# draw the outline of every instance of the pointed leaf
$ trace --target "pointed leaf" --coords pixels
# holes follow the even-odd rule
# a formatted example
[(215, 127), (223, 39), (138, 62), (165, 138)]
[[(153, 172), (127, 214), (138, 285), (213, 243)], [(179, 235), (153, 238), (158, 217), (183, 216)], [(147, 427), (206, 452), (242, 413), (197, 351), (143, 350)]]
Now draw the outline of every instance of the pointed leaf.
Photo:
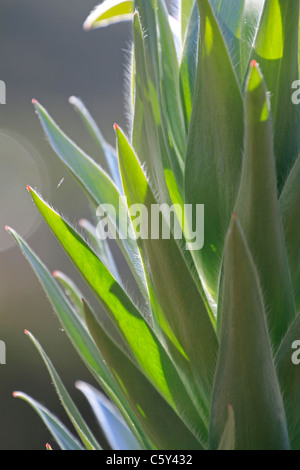
[[(117, 401), (118, 405), (122, 410), (128, 421), (132, 420), (134, 426), (138, 428), (138, 426), (128, 404), (121, 391), (113, 379), (110, 372), (99, 353), (89, 333), (74, 311), (68, 300), (53, 278), (48, 270), (26, 243), (15, 231), (7, 227), (8, 231), (15, 239), (20, 248), (32, 267), (41, 283), (52, 305), (57, 314), (62, 325), (79, 355), (92, 373), (111, 398)], [(147, 440), (140, 429), (140, 435), (147, 449)]]
[(88, 30), (96, 28), (101, 27), (107, 26), (111, 24), (129, 20), (132, 18), (133, 8), (133, 0), (104, 0), (101, 4), (94, 9), (86, 20), (84, 24), (84, 29)]
[(190, 18), (193, 8), (193, 7), (196, 2), (196, 0), (181, 0), (180, 4), (180, 8), (181, 28), (181, 38), (183, 43), (185, 40), (188, 29), (189, 21), (190, 23)]
[(159, 195), (160, 199), (165, 200), (167, 196), (166, 185), (164, 175), (164, 167), (170, 166), (165, 154), (166, 154), (163, 138), (161, 126), (157, 91), (149, 73), (149, 66), (147, 62), (144, 40), (144, 35), (138, 12), (137, 11), (134, 16), (133, 34), (134, 42), (135, 77), (134, 82), (135, 90), (133, 123), (132, 130), (132, 142), (135, 149), (140, 154), (151, 185), (155, 193)]
[(139, 444), (123, 420), (121, 416), (105, 396), (93, 387), (83, 382), (77, 382), (76, 386), (86, 397), (96, 417), (98, 422), (104, 433), (112, 449), (117, 450), (142, 450)]
[(122, 187), (118, 165), (115, 151), (105, 140), (98, 126), (88, 110), (82, 101), (78, 98), (72, 95), (69, 99), (69, 103), (73, 105), (74, 108), (78, 113), (82, 119), (86, 127), (98, 145), (102, 153), (105, 158), (105, 165), (104, 169), (107, 169), (110, 175), (117, 187), (121, 194), (122, 192)]
[(117, 281), (121, 284), (122, 283), (120, 274), (117, 266), (114, 259), (108, 240), (102, 240), (97, 234), (97, 228), (92, 225), (88, 220), (84, 219), (80, 219), (77, 224), (84, 229), (88, 236), (94, 250), (99, 256), (101, 260), (113, 275)]
[(272, 130), (267, 91), (258, 65), (253, 60), (247, 85), (246, 104), (246, 123), (245, 152), (241, 183), (236, 209), (250, 250), (253, 256), (258, 272), (264, 296), (265, 305), (268, 313), (268, 323), (272, 344), (277, 349), (295, 315), (293, 295), (281, 222), (280, 211), (277, 196), (275, 165), (272, 142)]
[(186, 123), (187, 128), (189, 128), (191, 117), (195, 86), (197, 65), (199, 29), (200, 23), (198, 5), (195, 0), (193, 9), (191, 14), (187, 32), (183, 46), (183, 50), (180, 65), (180, 85), (182, 102)]
[(86, 321), (89, 329), (97, 345), (115, 378), (123, 388), (125, 394), (133, 410), (147, 434), (151, 442), (159, 449), (202, 449), (201, 444), (184, 424), (175, 412), (134, 364), (127, 356), (123, 354), (116, 344), (112, 342), (101, 327), (90, 314), (89, 310), (85, 307)]
[(85, 446), (87, 450), (102, 450), (99, 444), (83, 419), (74, 402), (65, 387), (56, 371), (51, 362), (39, 343), (31, 333), (25, 330), (25, 332), (28, 336), (38, 351), (42, 358), (47, 368), (55, 387), (57, 393), (63, 406), (79, 436)]
[(235, 450), (252, 450), (289, 449), (289, 443), (285, 416), (282, 399), (275, 371), (267, 328), (262, 295), (256, 270), (245, 240), (235, 215), (226, 240), (224, 260), (224, 276), (221, 315), (221, 330), (220, 349), (215, 379), (211, 416), (211, 448), (216, 449), (219, 444), (226, 425), (228, 404), (232, 405), (235, 414), (236, 438)]
[(243, 142), (243, 104), (240, 89), (220, 30), (208, 0), (198, 0), (200, 16), (200, 34), (198, 67), (192, 116), (190, 126), (186, 157), (185, 182), (185, 203), (196, 205), (201, 203), (205, 205), (205, 243), (203, 249), (192, 252), (206, 288), (215, 301), (216, 299), (219, 273), (225, 235), (227, 230), (234, 205), (239, 184)]
[[(180, 368), (180, 373), (184, 375), (190, 373), (193, 378), (185, 379), (186, 382), (191, 384), (196, 383), (207, 406), (210, 399), (211, 387), (211, 374), (214, 369), (218, 346), (217, 338), (203, 300), (191, 273), (171, 232), (168, 237), (152, 237), (152, 231), (155, 227), (155, 222), (151, 223), (153, 207), (162, 210), (157, 204), (135, 154), (122, 131), (116, 126), (119, 160), (124, 190), (130, 205), (138, 204), (143, 206), (140, 227), (148, 227), (148, 234), (138, 237), (138, 241), (144, 262), (147, 267), (147, 280), (156, 324), (168, 346), (172, 345), (171, 351), (172, 355), (177, 351), (175, 362)], [(199, 392), (192, 390), (197, 394), (199, 399)]]
[[(128, 236), (129, 227), (126, 218), (121, 217), (121, 213), (126, 212), (126, 205), (122, 197), (117, 188), (106, 173), (87, 155), (73, 142), (65, 135), (52, 119), (47, 112), (39, 103), (35, 101), (35, 108), (45, 132), (49, 140), (52, 147), (64, 164), (72, 173), (92, 199), (98, 205), (106, 205), (107, 215), (113, 228), (116, 230), (117, 236), (116, 240), (146, 300), (148, 295), (145, 289), (145, 280), (143, 270), (141, 266), (139, 253), (134, 240)], [(107, 204), (114, 209), (112, 214), (108, 209)]]
[(196, 409), (186, 391), (183, 384), (165, 350), (139, 311), (96, 255), (74, 229), (39, 197), (32, 189), (31, 196), (41, 214), (71, 259), (100, 301), (105, 311), (115, 326), (125, 344), (145, 374), (171, 406), (172, 406), (188, 420), (201, 435), (205, 435), (207, 429), (201, 418), (197, 414)]
[(60, 420), (49, 411), (43, 406), (29, 396), (21, 392), (14, 392), (13, 396), (21, 399), (25, 401), (32, 406), (32, 407), (37, 413), (43, 421), (48, 429), (49, 430), (59, 446), (63, 450), (85, 450), (74, 437), (60, 421)]
[[(183, 163), (185, 155), (186, 139), (186, 132), (185, 123), (180, 100), (179, 71), (179, 66), (175, 46), (173, 35), (170, 27), (168, 15), (164, 2), (160, 0), (156, 0), (156, 16), (158, 48), (159, 76), (159, 81), (160, 91), (159, 102), (161, 106), (161, 119), (167, 147), (171, 146), (174, 147), (174, 159), (177, 159), (179, 167), (177, 171), (178, 177), (178, 184), (181, 189), (183, 182), (182, 177)], [(181, 167), (181, 176), (179, 173)]]
[(82, 294), (74, 283), (68, 276), (63, 273), (59, 271), (54, 271), (52, 274), (55, 279), (56, 279), (63, 289), (75, 310), (78, 314), (79, 318), (83, 319), (84, 317), (82, 303)]
[(295, 106), (291, 99), (291, 84), (299, 78), (298, 65), (298, 38), (299, 16), (299, 0), (268, 0), (265, 5), (255, 45), (254, 57), (260, 64), (271, 99), (271, 107), (273, 119), (274, 139), (274, 151), (276, 159), (277, 178), (279, 191), (281, 190), (290, 169), (298, 156), (300, 148), (299, 126), (300, 122), (300, 111), (299, 106)]

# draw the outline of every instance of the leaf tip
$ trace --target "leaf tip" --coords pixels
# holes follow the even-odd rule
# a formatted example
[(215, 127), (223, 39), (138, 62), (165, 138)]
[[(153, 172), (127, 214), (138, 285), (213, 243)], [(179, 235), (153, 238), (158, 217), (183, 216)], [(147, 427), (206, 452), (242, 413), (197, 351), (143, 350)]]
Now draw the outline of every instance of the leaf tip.
[(28, 337), (29, 333), (29, 332), (26, 328), (24, 331), (25, 335), (27, 335)]
[(90, 31), (92, 28), (92, 24), (89, 18), (87, 18), (85, 22), (83, 24), (83, 30), (88, 31)]
[(32, 189), (28, 184), (26, 187), (28, 192), (31, 192), (32, 190)]
[(251, 62), (251, 67), (253, 68), (257, 66), (258, 64), (254, 58)]

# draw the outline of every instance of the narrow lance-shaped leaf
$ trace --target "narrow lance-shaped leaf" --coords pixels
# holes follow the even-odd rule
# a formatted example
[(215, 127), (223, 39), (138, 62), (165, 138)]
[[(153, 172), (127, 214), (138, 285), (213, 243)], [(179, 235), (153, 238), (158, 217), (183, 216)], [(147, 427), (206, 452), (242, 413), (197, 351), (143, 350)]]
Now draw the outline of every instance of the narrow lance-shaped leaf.
[[(182, 382), (169, 357), (154, 333), (143, 317), (127, 295), (92, 250), (71, 226), (41, 199), (34, 191), (30, 190), (32, 198), (41, 214), (71, 259), (100, 301), (102, 306), (120, 334), (124, 342), (139, 365), (141, 369), (166, 400), (183, 418), (188, 420), (201, 435), (206, 436), (207, 429), (186, 391)], [(146, 349), (148, 354), (143, 354)]]
[(89, 329), (98, 347), (105, 359), (111, 371), (115, 378), (122, 387), (127, 398), (134, 412), (148, 435), (151, 442), (159, 449), (202, 449), (201, 444), (183, 423), (174, 411), (128, 357), (123, 354), (116, 344), (112, 342), (101, 327), (90, 314), (89, 309), (85, 307), (86, 321)]
[(190, 21), (190, 17), (193, 9), (193, 7), (196, 2), (196, 0), (180, 0), (180, 9), (181, 29), (181, 38), (183, 43), (184, 43), (186, 36), (187, 33), (188, 35), (188, 26)]
[[(134, 29), (134, 37), (136, 60), (140, 62), (136, 67), (137, 98), (141, 101), (139, 113), (135, 110), (133, 125), (133, 146), (140, 156), (143, 164), (145, 159), (144, 152), (148, 150), (146, 170), (153, 190), (158, 195), (161, 202), (168, 202), (169, 197), (166, 193), (163, 171), (172, 168), (181, 191), (182, 189), (182, 158), (176, 152), (175, 146), (169, 133), (168, 116), (164, 114), (164, 107), (165, 97), (161, 90), (162, 83), (161, 78), (162, 71), (160, 65), (164, 60), (163, 56), (170, 54), (169, 45), (164, 41), (163, 50), (159, 50), (158, 44), (159, 33), (157, 23), (156, 5), (158, 0), (150, 0), (146, 2), (142, 0), (135, 0), (136, 15)], [(162, 10), (158, 15), (163, 16), (164, 36), (168, 36), (169, 42), (173, 41), (163, 0), (159, 0), (158, 9)], [(142, 122), (141, 117), (145, 120), (145, 133), (148, 140), (142, 141), (139, 131)], [(156, 124), (151, 128), (150, 118), (152, 113)], [(179, 78), (171, 75), (173, 85)], [(149, 100), (153, 112), (149, 111)], [(170, 96), (168, 88), (164, 92)], [(156, 167), (154, 173), (152, 170), (152, 166)], [(153, 179), (157, 180), (153, 187)], [(141, 107), (144, 102), (145, 109)], [(172, 49), (174, 54), (174, 43)], [(146, 142), (146, 149), (143, 148)]]
[(192, 108), (196, 78), (199, 35), (199, 29), (200, 21), (197, 1), (196, 0), (190, 17), (189, 25), (183, 46), (183, 50), (180, 65), (180, 87), (182, 104), (187, 128), (189, 128), (191, 118)]
[(111, 225), (116, 232), (116, 240), (125, 258), (129, 265), (141, 291), (147, 303), (147, 293), (145, 287), (145, 279), (143, 270), (141, 266), (140, 257), (135, 241), (128, 234), (131, 228), (126, 221), (121, 215), (127, 212), (126, 204), (116, 186), (109, 177), (100, 167), (96, 162), (87, 155), (73, 142), (66, 136), (53, 120), (47, 112), (38, 102), (34, 100), (35, 109), (39, 117), (44, 130), (49, 139), (50, 143), (57, 155), (80, 183), (96, 205), (106, 205), (108, 217)]
[(122, 21), (130, 20), (132, 18), (133, 8), (133, 0), (105, 0), (93, 10), (86, 20), (84, 24), (84, 29), (88, 30), (105, 26)]
[[(134, 152), (123, 133), (119, 128), (115, 126), (118, 142), (118, 152), (122, 179), (125, 193), (131, 205), (138, 204), (140, 213), (137, 224), (138, 241), (144, 262), (147, 266), (147, 278), (153, 311), (158, 329), (165, 339), (168, 345), (173, 344), (172, 353), (177, 352), (175, 361), (179, 366), (181, 374), (192, 374), (189, 379), (190, 384), (196, 383), (207, 407), (209, 402), (212, 384), (211, 380), (215, 365), (218, 347), (217, 337), (205, 306), (204, 302), (171, 231), (169, 231), (168, 236), (159, 234), (153, 235), (161, 223), (152, 216), (155, 208), (161, 211), (166, 208), (157, 204)], [(171, 219), (165, 222), (166, 226), (170, 229)]]
[(241, 83), (244, 88), (248, 73), (249, 66), (251, 57), (258, 33), (260, 29), (260, 25), (262, 18), (262, 14), (264, 10), (264, 6), (267, 0), (244, 0), (244, 7), (241, 19), (240, 36), (240, 77)]
[(96, 418), (106, 437), (112, 449), (117, 450), (142, 450), (138, 442), (133, 435), (120, 415), (109, 400), (101, 393), (89, 384), (80, 381), (76, 383), (76, 388), (84, 394), (90, 405)]
[(164, 175), (164, 167), (170, 166), (166, 156), (166, 152), (163, 140), (158, 105), (158, 96), (153, 83), (149, 74), (149, 65), (147, 64), (145, 51), (144, 36), (138, 12), (136, 12), (134, 16), (133, 32), (134, 42), (134, 53), (135, 69), (134, 84), (135, 86), (134, 111), (132, 133), (132, 142), (135, 149), (140, 154), (151, 185), (156, 194), (158, 194), (161, 200), (165, 200), (167, 196), (166, 185)]
[[(69, 301), (57, 284), (49, 271), (27, 244), (12, 228), (5, 227), (14, 238), (35, 272), (43, 287), (64, 329), (78, 353), (91, 372), (112, 399), (116, 401), (124, 413), (129, 422), (133, 422), (135, 427), (138, 428), (138, 423), (136, 423), (129, 406), (120, 389), (112, 377), (109, 371), (85, 326), (84, 326), (71, 306)], [(144, 435), (141, 429), (139, 429), (140, 436), (146, 448), (148, 448), (147, 440)]]
[(14, 397), (19, 398), (27, 402), (37, 413), (43, 421), (50, 432), (61, 449), (62, 450), (71, 450), (75, 451), (84, 450), (84, 449), (80, 444), (61, 422), (61, 421), (43, 406), (35, 400), (26, 394), (19, 392), (14, 392), (13, 395)]
[(275, 167), (272, 140), (272, 130), (267, 91), (258, 65), (252, 61), (249, 79), (247, 83), (246, 103), (246, 124), (245, 151), (241, 183), (236, 209), (248, 244), (256, 264), (264, 296), (265, 305), (268, 313), (267, 318), (272, 345), (277, 348), (295, 315), (293, 295), (284, 240), (277, 194)]
[(300, 383), (300, 368), (299, 364), (300, 352), (300, 314), (298, 314), (295, 320), (292, 324), (277, 353), (275, 360), (278, 378), (280, 384), (285, 407), (288, 428), (291, 446), (292, 450), (300, 450), (300, 412), (299, 405)]
[(25, 329), (25, 334), (29, 337), (32, 342), (41, 356), (46, 366), (51, 377), (58, 395), (63, 406), (79, 436), (85, 446), (87, 450), (102, 450), (99, 444), (93, 435), (91, 431), (83, 419), (75, 404), (73, 400), (66, 389), (60, 378), (53, 365), (39, 343), (33, 335)]
[(63, 289), (75, 310), (78, 314), (79, 318), (83, 320), (84, 316), (83, 315), (82, 298), (82, 294), (74, 283), (68, 276), (61, 272), (56, 270), (52, 273), (54, 278), (56, 279)]
[(94, 227), (92, 223), (85, 219), (81, 219), (78, 221), (78, 225), (83, 228), (83, 229), (87, 234), (94, 250), (99, 256), (101, 260), (113, 275), (117, 281), (121, 284), (121, 277), (113, 255), (111, 248), (107, 239), (102, 239), (98, 236), (97, 231), (97, 227)]
[(87, 129), (98, 145), (104, 157), (104, 161), (102, 166), (107, 170), (121, 193), (122, 193), (122, 187), (121, 183), (120, 176), (116, 154), (114, 149), (106, 142), (98, 126), (88, 110), (82, 101), (78, 98), (74, 96), (69, 97), (69, 102), (74, 108), (78, 113), (82, 119)]
[(187, 129), (185, 127), (184, 115), (183, 115), (180, 97), (179, 72), (179, 67), (173, 35), (170, 26), (167, 10), (163, 0), (156, 0), (156, 12), (157, 38), (159, 43), (158, 52), (159, 74), (159, 84), (160, 91), (159, 100), (161, 111), (161, 120), (167, 148), (172, 147), (173, 151), (170, 160), (171, 166), (174, 165), (174, 172), (177, 178), (178, 186), (182, 189), (183, 181), (182, 176), (183, 164), (185, 156), (186, 140)]
[(299, 0), (268, 0), (265, 5), (257, 37), (253, 56), (260, 64), (271, 99), (271, 107), (273, 119), (274, 139), (274, 150), (276, 161), (278, 188), (280, 192), (288, 174), (299, 153), (300, 136), (299, 132), (300, 118), (300, 106), (295, 106), (291, 99), (291, 87), (293, 82), (299, 78), (298, 63), (298, 39), (299, 17)]
[(294, 166), (291, 171), (283, 189), (279, 200), (280, 204), (282, 221), (287, 249), (290, 272), (291, 276), (296, 307), (296, 311), (300, 311), (300, 252), (299, 248), (300, 226), (299, 208), (300, 206), (300, 187), (299, 183), (300, 177), (300, 157), (298, 157)]
[(216, 301), (218, 281), (224, 241), (236, 199), (239, 183), (242, 158), (243, 136), (243, 102), (236, 76), (219, 27), (208, 0), (198, 0), (200, 16), (200, 35), (198, 65), (192, 115), (190, 126), (186, 157), (185, 182), (185, 202), (193, 205), (200, 204), (205, 204), (205, 243), (203, 248), (192, 253), (195, 259), (197, 267), (211, 296)]
[(212, 6), (217, 20), (221, 29), (237, 75), (242, 89), (244, 88), (251, 56), (259, 29), (265, 2), (267, 0), (210, 0)]
[(221, 329), (220, 348), (215, 380), (211, 414), (210, 446), (217, 450), (227, 422), (228, 410), (228, 404), (232, 405), (235, 416), (235, 450), (277, 450), (289, 448), (289, 442), (284, 409), (281, 395), (275, 371), (267, 328), (262, 295), (256, 270), (250, 253), (238, 222), (234, 215), (227, 238), (224, 259), (224, 275), (221, 314)]
[(247, 0), (209, 0), (212, 7), (219, 26), (221, 30), (233, 65), (238, 79), (240, 76), (240, 36), (242, 21), (242, 14), (244, 5)]

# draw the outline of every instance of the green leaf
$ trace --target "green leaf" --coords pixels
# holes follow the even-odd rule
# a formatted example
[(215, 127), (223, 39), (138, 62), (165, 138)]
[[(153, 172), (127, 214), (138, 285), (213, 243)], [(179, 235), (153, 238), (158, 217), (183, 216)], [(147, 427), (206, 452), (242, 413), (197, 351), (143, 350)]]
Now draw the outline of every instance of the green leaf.
[(275, 168), (275, 162), (272, 144), (272, 130), (267, 91), (258, 65), (253, 61), (248, 81), (245, 105), (246, 109), (246, 122), (245, 151), (241, 182), (236, 209), (250, 250), (254, 259), (258, 272), (264, 296), (265, 305), (268, 313), (267, 318), (272, 345), (277, 349), (291, 322), (295, 316), (294, 302), (283, 232), (281, 224), (280, 210), (278, 201)]
[(300, 256), (299, 245), (300, 223), (299, 213), (300, 201), (300, 187), (299, 183), (300, 173), (300, 157), (298, 157), (294, 166), (291, 171), (280, 196), (280, 204), (282, 221), (285, 237), (290, 271), (292, 282), (296, 307), (296, 311), (300, 311)]
[(180, 8), (181, 28), (181, 37), (183, 44), (187, 36), (185, 35), (189, 33), (189, 27), (188, 27), (190, 20), (190, 19), (194, 4), (196, 3), (196, 0), (181, 0), (180, 4)]
[(99, 444), (83, 419), (74, 402), (65, 387), (56, 371), (51, 362), (39, 343), (31, 333), (25, 330), (25, 332), (28, 336), (34, 345), (41, 356), (47, 368), (55, 387), (57, 393), (64, 408), (77, 432), (77, 433), (87, 450), (102, 450)]
[(240, 47), (241, 43), (240, 39), (242, 16), (244, 5), (247, 0), (210, 0), (210, 2), (220, 29), (226, 43), (226, 46), (236, 73), (237, 77), (240, 77)]
[(274, 140), (274, 151), (276, 159), (277, 178), (279, 191), (281, 190), (289, 171), (299, 154), (300, 146), (299, 128), (300, 122), (300, 111), (299, 106), (295, 106), (291, 99), (291, 84), (299, 78), (298, 63), (298, 38), (299, 16), (299, 0), (269, 0), (265, 5), (255, 45), (254, 57), (259, 63), (266, 82), (267, 88), (271, 97), (271, 107), (273, 120)]
[[(151, 303), (153, 310), (157, 330), (173, 355), (179, 371), (184, 381), (193, 387), (192, 394), (196, 394), (197, 400), (204, 400), (203, 407), (208, 406), (210, 399), (212, 384), (211, 380), (218, 348), (217, 338), (203, 300), (191, 273), (171, 232), (169, 232), (168, 237), (158, 236), (152, 237), (152, 230), (156, 228), (155, 221), (151, 224), (151, 214), (155, 207), (161, 211), (162, 206), (158, 206), (135, 154), (122, 131), (116, 127), (120, 168), (125, 193), (131, 206), (135, 204), (144, 205), (140, 217), (140, 227), (148, 227), (148, 234), (138, 237), (138, 241), (144, 262), (147, 267), (146, 273)], [(198, 389), (193, 384), (198, 384)]]
[(251, 56), (255, 45), (257, 34), (260, 29), (260, 25), (262, 18), (262, 14), (264, 10), (264, 6), (267, 0), (244, 0), (244, 6), (243, 13), (241, 18), (240, 35), (240, 79), (243, 86), (244, 87), (247, 78)]
[(116, 380), (121, 385), (128, 400), (133, 410), (147, 434), (151, 442), (159, 449), (196, 449), (201, 450), (202, 446), (191, 432), (180, 419), (176, 413), (128, 357), (124, 355), (115, 343), (111, 341), (99, 324), (90, 313), (88, 308), (85, 308), (86, 320), (89, 329), (97, 345)]
[(236, 216), (234, 216), (226, 240), (224, 259), (224, 272), (221, 314), (221, 334), (219, 355), (215, 379), (211, 416), (211, 429), (210, 444), (213, 449), (218, 448), (227, 422), (228, 404), (232, 405), (235, 415), (235, 422), (236, 450), (252, 450), (289, 449), (289, 444), (285, 414), (281, 395), (275, 371), (267, 328), (263, 300), (258, 278), (254, 264)]
[[(52, 147), (64, 164), (73, 174), (97, 205), (105, 205), (106, 212), (111, 225), (116, 231), (117, 236), (116, 240), (146, 300), (147, 300), (147, 293), (145, 289), (145, 280), (142, 265), (141, 267), (140, 256), (135, 241), (128, 234), (129, 228), (127, 222), (121, 215), (127, 212), (126, 205), (120, 193), (115, 185), (106, 173), (87, 155), (73, 142), (65, 135), (52, 119), (47, 112), (39, 103), (35, 101), (35, 108), (45, 132), (49, 140)], [(114, 209), (111, 213), (106, 205), (108, 205)]]
[[(26, 243), (13, 229), (7, 227), (7, 229), (14, 238), (35, 272), (43, 287), (53, 307), (57, 314), (65, 332), (66, 332), (77, 352), (94, 376), (104, 388), (111, 398), (118, 403), (118, 405), (126, 417), (129, 423), (134, 422), (134, 428), (138, 426), (123, 394), (113, 379), (110, 372), (99, 353), (89, 333), (74, 311), (66, 297), (48, 270)], [(139, 430), (140, 436), (147, 449), (147, 440), (143, 434), (142, 430)]]
[(161, 120), (167, 148), (173, 147), (172, 152), (174, 156), (170, 161), (172, 166), (173, 159), (176, 160), (178, 168), (174, 169), (178, 184), (181, 189), (183, 182), (182, 177), (183, 163), (185, 155), (186, 139), (186, 132), (180, 97), (179, 74), (179, 66), (175, 46), (173, 35), (170, 27), (168, 13), (163, 0), (156, 0), (156, 17), (158, 48), (159, 78), (158, 84), (160, 88), (159, 100), (161, 111)]
[(80, 219), (77, 224), (85, 231), (88, 236), (94, 250), (99, 256), (101, 260), (109, 270), (111, 273), (120, 284), (122, 283), (121, 278), (118, 267), (115, 262), (113, 254), (108, 241), (100, 238), (97, 234), (97, 228), (92, 225), (88, 220), (84, 219)]
[(93, 387), (83, 382), (77, 382), (76, 387), (84, 394), (90, 405), (96, 418), (106, 437), (112, 449), (117, 450), (142, 450), (138, 442), (133, 435), (120, 415), (109, 400), (101, 393)]
[(222, 31), (228, 50), (242, 89), (243, 89), (246, 81), (251, 56), (259, 29), (265, 2), (267, 0), (209, 0), (212, 6), (217, 20)]
[(299, 352), (300, 344), (299, 340), (300, 336), (300, 315), (299, 313), (290, 328), (279, 349), (275, 359), (275, 364), (284, 402), (291, 446), (292, 450), (300, 450), (300, 415), (299, 404), (300, 382)]
[(193, 9), (191, 14), (188, 28), (183, 46), (183, 50), (180, 65), (180, 87), (182, 103), (187, 128), (189, 128), (191, 118), (192, 108), (196, 78), (198, 48), (199, 28), (200, 22), (197, 2), (195, 0)]
[(235, 430), (234, 413), (231, 405), (229, 405), (228, 408), (228, 418), (227, 422), (221, 441), (219, 445), (218, 450), (234, 450), (235, 448)]
[(134, 0), (105, 0), (93, 10), (86, 20), (84, 24), (84, 29), (88, 30), (92, 29), (106, 26), (123, 21), (130, 20), (132, 17)]
[(148, 324), (133, 303), (92, 250), (71, 226), (42, 200), (32, 189), (31, 196), (39, 211), (71, 259), (100, 301), (102, 306), (120, 334), (125, 344), (131, 352), (142, 370), (157, 389), (168, 402), (172, 406), (187, 419), (191, 422), (201, 435), (205, 435), (207, 430), (190, 399), (173, 365), (166, 352)]
[(21, 392), (14, 392), (13, 396), (21, 399), (25, 401), (32, 406), (32, 407), (37, 413), (43, 421), (50, 432), (62, 450), (85, 450), (61, 422), (59, 419), (50, 412), (43, 406), (29, 396)]
[(82, 301), (82, 294), (74, 283), (68, 276), (61, 272), (56, 270), (52, 273), (54, 278), (56, 279), (63, 289), (70, 302), (74, 308), (80, 319), (84, 318), (83, 312)]
[(122, 187), (116, 154), (114, 149), (106, 142), (101, 132), (94, 119), (82, 101), (78, 98), (72, 95), (69, 99), (69, 103), (73, 105), (74, 109), (77, 111), (81, 118), (87, 129), (98, 145), (100, 149), (102, 154), (105, 158), (101, 161), (101, 165), (104, 169), (108, 171), (111, 177), (121, 193), (123, 192)]
[(141, 156), (141, 161), (148, 175), (149, 181), (155, 193), (159, 195), (160, 199), (165, 200), (167, 196), (166, 185), (164, 175), (164, 167), (169, 167), (170, 165), (166, 156), (167, 152), (163, 140), (159, 110), (158, 97), (154, 82), (152, 81), (148, 63), (145, 50), (144, 37), (138, 11), (134, 16), (133, 32), (134, 42), (135, 78), (135, 86), (134, 113), (132, 131), (132, 139), (133, 145), (136, 150)]
[(225, 236), (236, 199), (239, 183), (242, 158), (243, 136), (244, 129), (243, 104), (240, 89), (220, 30), (208, 0), (198, 0), (200, 16), (200, 36), (198, 66), (192, 116), (190, 126), (186, 157), (185, 182), (185, 203), (194, 205), (205, 204), (205, 243), (203, 249), (192, 252), (199, 272), (208, 291), (215, 301), (217, 296), (218, 280)]

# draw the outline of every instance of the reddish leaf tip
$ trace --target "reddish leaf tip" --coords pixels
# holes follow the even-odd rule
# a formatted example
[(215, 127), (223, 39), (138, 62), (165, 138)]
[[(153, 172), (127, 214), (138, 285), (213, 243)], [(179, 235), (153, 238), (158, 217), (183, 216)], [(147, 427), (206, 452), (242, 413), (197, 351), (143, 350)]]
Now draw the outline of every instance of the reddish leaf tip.
[(46, 446), (47, 450), (52, 450), (52, 449), (49, 443), (47, 443)]
[(113, 126), (116, 131), (119, 130), (119, 127), (115, 122), (114, 126)]
[(253, 59), (251, 62), (251, 67), (253, 68), (257, 66), (257, 64), (256, 60)]
[(52, 273), (53, 277), (56, 278), (58, 277), (59, 273), (57, 270), (54, 270)]
[(24, 331), (25, 335), (28, 335), (29, 334), (28, 330), (25, 329)]
[(17, 392), (13, 392), (12, 395), (15, 399), (16, 398), (18, 397), (18, 393)]
[(36, 99), (32, 99), (32, 104), (35, 105), (37, 104), (37, 100)]
[(29, 193), (30, 191), (31, 193), (32, 189), (28, 184), (26, 187)]
[(5, 228), (5, 229), (8, 233), (10, 230), (9, 226), (6, 225)]

